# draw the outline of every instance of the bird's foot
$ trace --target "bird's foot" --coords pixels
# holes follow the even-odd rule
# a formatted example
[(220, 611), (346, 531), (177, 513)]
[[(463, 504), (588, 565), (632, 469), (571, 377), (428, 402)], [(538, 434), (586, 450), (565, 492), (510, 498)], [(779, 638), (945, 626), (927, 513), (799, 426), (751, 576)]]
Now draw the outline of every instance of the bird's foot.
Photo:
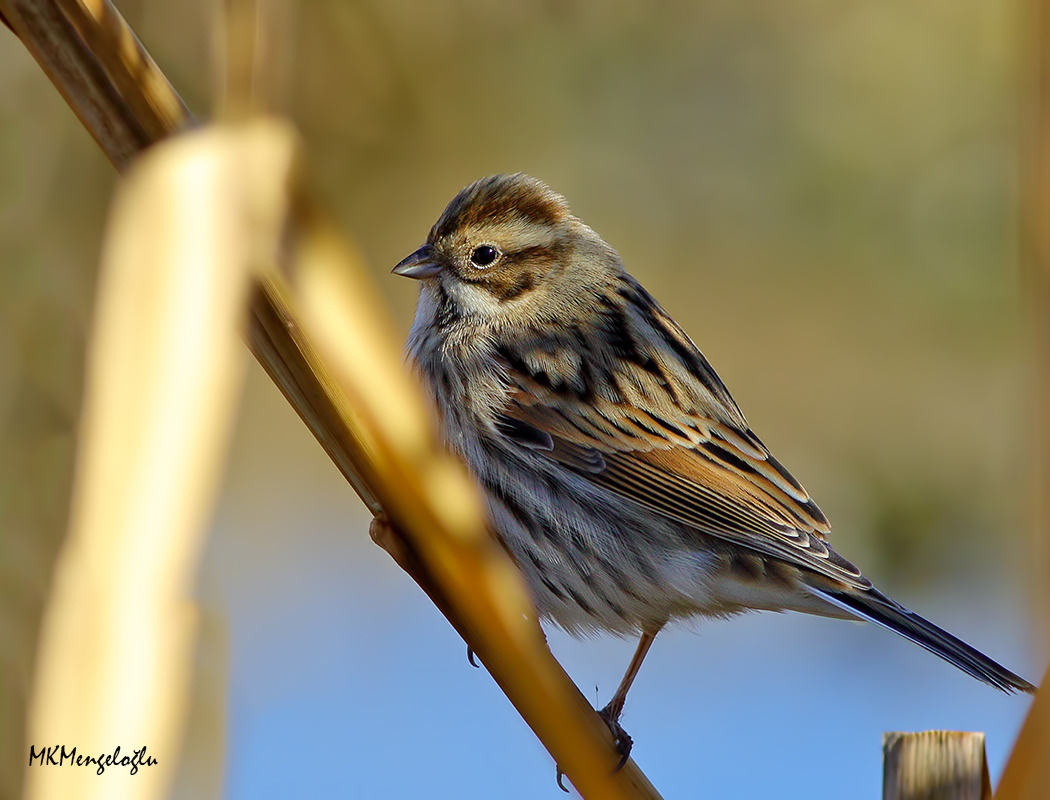
[(623, 707), (615, 708), (611, 703), (597, 713), (609, 728), (614, 740), (616, 750), (620, 756), (620, 760), (615, 768), (614, 772), (621, 770), (629, 758), (633, 747), (633, 738), (623, 729), (618, 720)]
[[(597, 713), (607, 725), (614, 739), (614, 745), (620, 759), (613, 771), (615, 773), (620, 771), (627, 762), (633, 747), (633, 739), (623, 728), (618, 721), (622, 708), (614, 708), (612, 702)], [(557, 770), (557, 784), (562, 791), (568, 794), (569, 790), (563, 783), (564, 774), (559, 766)]]

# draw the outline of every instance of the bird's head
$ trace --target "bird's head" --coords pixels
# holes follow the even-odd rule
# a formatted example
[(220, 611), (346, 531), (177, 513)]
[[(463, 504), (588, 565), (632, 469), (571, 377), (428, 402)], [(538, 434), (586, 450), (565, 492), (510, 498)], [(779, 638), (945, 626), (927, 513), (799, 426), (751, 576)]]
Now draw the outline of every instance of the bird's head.
[(586, 306), (589, 297), (621, 268), (615, 252), (570, 212), (565, 200), (538, 180), (520, 173), (485, 177), (467, 186), (453, 198), (429, 233), (425, 244), (395, 266), (393, 273), (420, 280), (455, 308), (455, 316), (494, 324), (548, 320), (573, 316), (575, 311)]

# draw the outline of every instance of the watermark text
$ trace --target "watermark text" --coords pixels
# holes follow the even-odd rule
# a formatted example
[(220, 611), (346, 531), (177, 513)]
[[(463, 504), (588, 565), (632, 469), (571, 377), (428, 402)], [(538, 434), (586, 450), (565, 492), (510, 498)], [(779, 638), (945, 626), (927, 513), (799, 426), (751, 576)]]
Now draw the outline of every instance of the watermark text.
[(137, 774), (140, 766), (144, 767), (156, 765), (158, 760), (148, 755), (146, 745), (133, 751), (131, 755), (121, 756), (121, 747), (117, 746), (112, 754), (103, 753), (96, 756), (92, 755), (78, 754), (75, 746), (68, 752), (65, 745), (37, 748), (31, 744), (29, 754), (29, 766), (83, 766), (96, 767), (96, 774), (102, 775), (107, 767), (129, 767), (131, 776)]

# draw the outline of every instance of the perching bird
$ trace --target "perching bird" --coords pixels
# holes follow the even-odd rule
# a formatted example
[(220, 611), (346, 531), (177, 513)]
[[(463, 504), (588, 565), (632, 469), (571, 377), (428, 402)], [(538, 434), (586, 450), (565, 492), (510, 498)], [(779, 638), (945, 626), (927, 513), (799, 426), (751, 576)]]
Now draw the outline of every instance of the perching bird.
[(668, 621), (697, 615), (723, 617), (752, 609), (787, 610), (876, 623), (906, 637), (978, 679), (1005, 691), (1034, 692), (1034, 686), (967, 644), (889, 598), (828, 545), (829, 522), (803, 487), (772, 455), (754, 433), (721, 380), (691, 340), (624, 267), (616, 251), (570, 212), (564, 199), (535, 178), (519, 174), (482, 178), (459, 192), (433, 226), (424, 244), (392, 270), (423, 283), (407, 352), (436, 403), (446, 444), (462, 457), (484, 490), (491, 526), (523, 572), (539, 612), (573, 634), (601, 630), (641, 636), (637, 651), (611, 702), (602, 710), (625, 760), (632, 741), (618, 724), (626, 695), (655, 636)]

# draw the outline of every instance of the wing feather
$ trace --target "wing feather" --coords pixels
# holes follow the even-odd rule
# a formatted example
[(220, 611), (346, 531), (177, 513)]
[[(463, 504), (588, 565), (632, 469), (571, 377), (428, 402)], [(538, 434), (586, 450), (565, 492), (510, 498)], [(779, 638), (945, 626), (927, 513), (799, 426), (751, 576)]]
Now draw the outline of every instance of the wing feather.
[[(747, 428), (734, 429), (725, 420), (665, 404), (655, 414), (628, 403), (614, 403), (592, 394), (589, 402), (540, 386), (526, 375), (508, 373), (516, 389), (503, 413), (514, 425), (499, 424), (501, 432), (517, 431), (521, 444), (567, 468), (586, 481), (691, 530), (722, 539), (805, 568), (851, 587), (869, 589), (870, 583), (854, 565), (837, 555), (827, 544), (828, 521), (803, 488)], [(552, 446), (538, 451), (534, 442), (549, 440)]]

